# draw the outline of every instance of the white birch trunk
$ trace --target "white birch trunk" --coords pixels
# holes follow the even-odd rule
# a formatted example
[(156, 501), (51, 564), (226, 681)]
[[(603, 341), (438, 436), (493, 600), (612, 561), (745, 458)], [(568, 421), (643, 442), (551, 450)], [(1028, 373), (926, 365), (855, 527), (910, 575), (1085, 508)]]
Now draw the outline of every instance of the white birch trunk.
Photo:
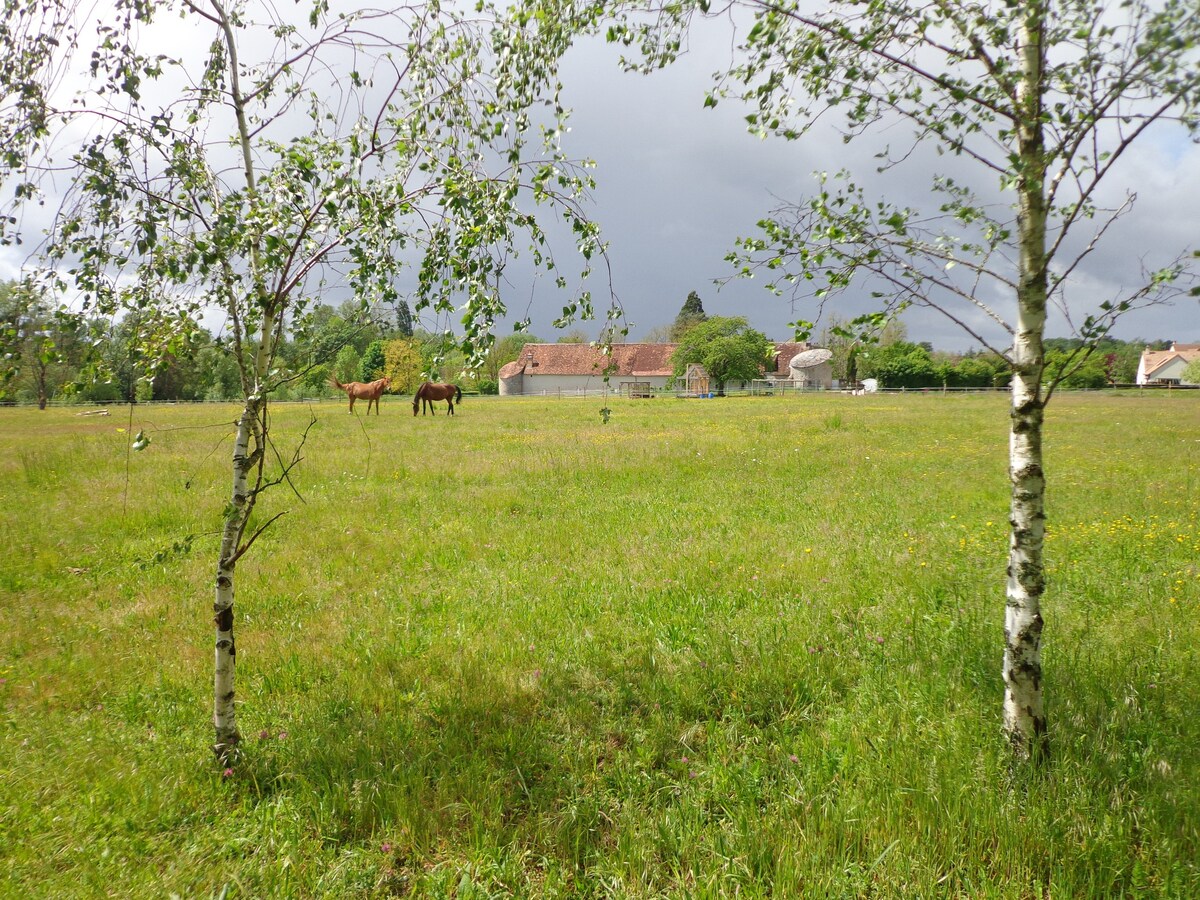
[(1020, 160), (1019, 209), (1020, 271), (1017, 324), (1014, 342), (1010, 445), (1011, 531), (1006, 593), (1005, 646), (1003, 673), (1005, 685), (1004, 729), (1019, 754), (1037, 758), (1045, 749), (1046, 721), (1042, 697), (1041, 637), (1043, 626), (1040, 603), (1044, 588), (1044, 505), (1045, 483), (1042, 455), (1042, 433), (1044, 410), (1041, 383), (1044, 361), (1043, 340), (1047, 306), (1045, 171), (1042, 114), (1042, 22), (1044, 3), (1031, 3), (1022, 30), (1022, 79), (1017, 128)]
[[(218, 564), (214, 605), (216, 637), (214, 676), (214, 703), (215, 753), (225, 763), (233, 761), (240, 738), (236, 722), (235, 697), (236, 648), (234, 634), (235, 571), (246, 526), (256, 501), (259, 478), (251, 485), (251, 475), (261, 459), (265, 435), (260, 434), (259, 418), (266, 404), (264, 384), (272, 355), (274, 330), (278, 317), (266, 299), (259, 264), (259, 248), (256, 240), (251, 247), (251, 271), (256, 301), (262, 306), (262, 319), (250, 373), (243, 369), (242, 383), (247, 395), (238, 425), (232, 460), (232, 492), (224, 523)], [(241, 91), (237, 43), (231, 21), (220, 0), (209, 0), (223, 31), (226, 45), (230, 98), (235, 112), (248, 198), (254, 207), (256, 197), (256, 181), (244, 96)], [(239, 365), (244, 365), (239, 340), (236, 345)], [(233, 320), (240, 329), (240, 317), (235, 315)]]
[(214, 623), (216, 631), (214, 676), (214, 703), (215, 753), (224, 761), (229, 761), (235, 755), (240, 736), (236, 722), (235, 699), (235, 678), (236, 648), (234, 634), (235, 569), (240, 541), (251, 509), (250, 474), (254, 464), (249, 447), (261, 401), (256, 395), (247, 400), (238, 423), (232, 462), (233, 475), (230, 505), (225, 518), (217, 569), (214, 608)]
[[(1016, 748), (1024, 755), (1037, 755), (1043, 750), (1046, 728), (1042, 693), (1041, 636), (1043, 625), (1040, 602), (1044, 587), (1044, 499), (1045, 481), (1042, 460), (1043, 405), (1039, 393), (1040, 371), (1030, 375), (1016, 373), (1013, 381), (1010, 443), (1011, 531), (1006, 597), (1004, 676), (1005, 685), (1004, 728)], [(1028, 358), (1040, 356), (1040, 338), (1025, 351)]]

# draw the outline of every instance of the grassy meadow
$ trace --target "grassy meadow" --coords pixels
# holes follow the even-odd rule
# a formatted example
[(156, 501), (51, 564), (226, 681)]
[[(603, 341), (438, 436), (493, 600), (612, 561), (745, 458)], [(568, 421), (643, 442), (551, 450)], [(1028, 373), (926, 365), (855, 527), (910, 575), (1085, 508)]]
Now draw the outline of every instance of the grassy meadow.
[[(611, 401), (612, 420), (602, 425), (599, 400), (466, 398), (455, 417), (413, 418), (407, 398), (385, 397), (381, 417), (348, 416), (343, 402), (273, 406), (274, 441), (285, 459), (315, 415), (295, 477), (260, 501), (258, 523), (286, 510), (238, 565), (238, 692), (244, 759), (226, 774), (211, 755), (212, 587), (220, 512), (228, 496), (233, 406), (144, 406), (86, 418), (76, 409), (0, 409), (0, 705), (0, 897), (429, 897), (433, 898), (1198, 897), (1200, 880), (1200, 393), (1059, 395), (1047, 414), (1048, 519), (1045, 660), (1053, 760), (1041, 775), (1012, 768), (999, 728), (1007, 522), (1007, 397), (932, 394)], [(130, 454), (130, 435), (143, 428), (153, 443)]]

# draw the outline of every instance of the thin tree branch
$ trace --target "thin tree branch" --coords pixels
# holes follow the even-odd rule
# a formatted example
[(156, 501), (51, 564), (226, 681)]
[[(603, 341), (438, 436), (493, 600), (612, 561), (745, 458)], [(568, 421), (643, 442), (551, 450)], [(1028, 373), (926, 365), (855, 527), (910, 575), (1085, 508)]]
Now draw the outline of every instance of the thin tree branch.
[(242, 544), (234, 554), (228, 561), (227, 566), (235, 566), (239, 559), (246, 553), (261, 534), (272, 524), (280, 518), (287, 514), (286, 510), (278, 513), (261, 526), (255, 532), (246, 543)]

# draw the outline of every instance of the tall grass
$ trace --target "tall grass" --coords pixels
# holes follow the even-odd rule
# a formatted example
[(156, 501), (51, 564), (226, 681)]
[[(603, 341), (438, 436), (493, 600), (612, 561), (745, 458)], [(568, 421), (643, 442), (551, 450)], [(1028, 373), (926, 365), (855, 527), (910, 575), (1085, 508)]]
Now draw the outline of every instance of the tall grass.
[[(10, 897), (246, 897), (1188, 897), (1200, 895), (1200, 666), (1200, 513), (1200, 396), (1085, 395), (1056, 398), (1048, 419), (1049, 520), (1046, 655), (1052, 762), (1041, 775), (1011, 768), (998, 723), (1008, 501), (1004, 397), (816, 396), (695, 401), (616, 401), (607, 427), (595, 401), (467, 399), (455, 417), (413, 418), (404, 399), (387, 398), (382, 416), (348, 417), (342, 404), (321, 404), (293, 485), (263, 499), (259, 519), (287, 510), (239, 565), (237, 612), (243, 763), (226, 777), (210, 755), (211, 597), (219, 514), (228, 493), (232, 408), (138, 408), (133, 422), (76, 418), (69, 410), (0, 410), (0, 499), (6, 514), (0, 568), (3, 753), (0, 757), (0, 893)], [(308, 406), (274, 407), (274, 438), (284, 454), (309, 422)], [(130, 425), (151, 435), (151, 448), (126, 460)]]

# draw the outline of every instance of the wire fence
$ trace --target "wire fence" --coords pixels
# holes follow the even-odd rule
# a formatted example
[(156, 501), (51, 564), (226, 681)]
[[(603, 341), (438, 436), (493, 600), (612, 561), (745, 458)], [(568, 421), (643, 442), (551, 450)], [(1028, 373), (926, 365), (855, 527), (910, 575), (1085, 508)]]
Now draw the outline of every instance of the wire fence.
[[(816, 394), (875, 394), (952, 395), (1009, 393), (1010, 387), (962, 387), (878, 388), (867, 393), (861, 388), (824, 388), (789, 386), (773, 388), (758, 386), (743, 389), (697, 393), (674, 388), (643, 388), (630, 398), (630, 393), (611, 387), (560, 388), (501, 395), (487, 395), (464, 391), (464, 395), (498, 401), (518, 401), (526, 399), (650, 399), (661, 398), (684, 399), (718, 399), (725, 397), (799, 398)], [(1096, 394), (1124, 392), (1200, 392), (1200, 385), (1186, 384), (1117, 384), (1098, 388), (1058, 388), (1059, 392)], [(129, 402), (115, 401), (87, 401), (70, 398), (55, 398), (47, 401), (47, 407), (59, 409), (73, 408), (82, 411), (127, 407)], [(173, 400), (136, 400), (135, 406), (205, 405), (210, 406), (240, 404), (240, 399)], [(328, 397), (273, 399), (273, 403), (297, 404), (345, 404), (345, 397), (340, 395)], [(21, 399), (0, 399), (0, 407), (37, 407), (36, 401)], [(411, 395), (389, 394), (392, 399), (411, 400)]]

